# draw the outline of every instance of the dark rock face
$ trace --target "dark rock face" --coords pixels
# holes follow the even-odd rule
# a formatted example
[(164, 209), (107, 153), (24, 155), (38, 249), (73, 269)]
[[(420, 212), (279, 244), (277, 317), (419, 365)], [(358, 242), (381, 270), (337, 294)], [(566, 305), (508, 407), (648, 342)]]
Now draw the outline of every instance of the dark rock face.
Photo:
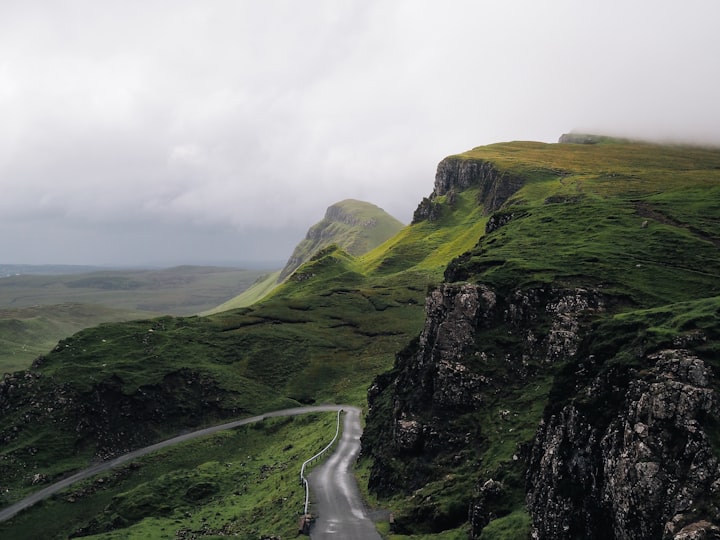
[[(575, 355), (581, 335), (582, 320), (589, 314), (603, 309), (602, 297), (592, 290), (558, 290), (546, 288), (513, 291), (505, 297), (483, 284), (461, 284), (444, 284), (430, 293), (426, 300), (426, 323), (418, 339), (397, 357), (394, 371), (377, 378), (368, 394), (370, 409), (365, 438), (367, 448), (376, 457), (370, 479), (370, 488), (380, 493), (390, 493), (398, 488), (408, 493), (424, 485), (433, 476), (432, 468), (427, 464), (435, 460), (457, 459), (458, 452), (481, 445), (483, 434), (455, 423), (459, 417), (476, 412), (496, 400), (496, 396), (507, 387), (522, 384), (547, 366)], [(502, 484), (483, 477), (478, 485), (476, 497), (470, 509), (470, 520), (477, 525), (476, 534), (494, 515), (492, 493), (502, 492)], [(494, 336), (504, 336), (504, 347), (498, 349)], [(540, 334), (534, 333), (533, 324), (546, 329)], [(398, 461), (403, 463), (401, 469), (397, 468)]]
[(418, 206), (413, 215), (412, 223), (414, 224), (424, 221), (428, 221), (433, 222), (438, 220), (442, 214), (442, 205), (426, 197), (424, 197)]
[[(701, 422), (718, 414), (717, 394), (710, 386), (712, 374), (703, 361), (687, 350), (671, 349), (648, 355), (647, 360), (653, 367), (626, 380), (625, 401), (618, 403), (609, 423), (595, 418), (591, 411), (568, 405), (545, 420), (539, 428), (528, 469), (528, 487), (527, 504), (533, 519), (533, 538), (615, 538), (619, 539), (654, 538), (717, 538), (718, 527), (706, 520), (708, 515), (720, 518), (717, 502), (720, 491), (720, 467)], [(582, 391), (589, 394), (607, 391), (606, 386), (622, 380), (604, 376), (593, 381)]]
[(37, 449), (23, 441), (26, 432), (30, 432), (35, 424), (57, 424), (71, 442), (69, 450), (90, 449), (96, 458), (107, 459), (157, 440), (159, 434), (167, 430), (177, 430), (237, 415), (241, 411), (223, 408), (222, 401), (226, 394), (216, 383), (191, 370), (183, 369), (166, 375), (161, 383), (141, 387), (131, 394), (122, 392), (122, 381), (116, 375), (100, 381), (89, 390), (80, 392), (66, 384), (60, 385), (40, 372), (30, 371), (6, 374), (0, 382), (0, 413), (5, 421), (5, 429), (0, 432), (0, 444), (18, 446), (0, 459), (0, 477), (9, 481), (18, 478), (41, 482), (34, 460)]
[(431, 292), (426, 301), (427, 322), (419, 338), (419, 351), (416, 357), (414, 369), (405, 373), (409, 378), (403, 383), (431, 398), (431, 402), (441, 409), (471, 407), (482, 400), (482, 390), (487, 381), (483, 376), (475, 372), (462, 362), (465, 350), (474, 343), (475, 329), (492, 319), (497, 302), (496, 295), (488, 287), (466, 284), (461, 286), (445, 285)]
[(489, 218), (487, 223), (485, 229), (486, 234), (489, 234), (508, 224), (514, 217), (514, 213), (506, 213), (502, 214), (495, 214)]
[[(593, 318), (616, 303), (594, 289), (559, 289), (547, 286), (507, 291), (494, 290), (483, 284), (449, 283), (430, 292), (426, 300), (426, 322), (418, 338), (397, 356), (394, 370), (377, 378), (368, 395), (370, 408), (363, 451), (374, 456), (369, 488), (379, 493), (418, 493), (427, 483), (438, 482), (434, 470), (469, 455), (476, 463), (477, 481), (467, 500), (471, 539), (478, 539), (486, 525), (517, 507), (518, 494), (525, 497), (534, 539), (679, 539), (720, 538), (720, 461), (717, 456), (720, 407), (714, 376), (708, 361), (689, 348), (707, 341), (699, 330), (669, 340), (673, 345), (660, 350), (620, 349), (626, 356), (595, 342)], [(544, 412), (535, 416), (536, 437), (518, 440), (512, 460), (487, 468), (483, 451), (488, 439), (485, 425), (474, 425), (470, 419), (480, 411), (505, 418), (515, 413), (501, 408), (502, 396), (529, 391), (551, 372), (555, 373)], [(406, 528), (409, 521), (433, 531), (428, 515), (438, 520), (438, 511), (426, 497), (415, 515), (397, 518)], [(457, 516), (440, 515), (444, 523), (457, 526)], [(526, 480), (512, 484), (515, 473)], [(608, 357), (596, 357), (595, 352), (604, 352)]]
[(491, 479), (490, 479), (481, 484), (478, 488), (469, 512), (469, 520), (471, 527), (471, 537), (477, 537), (485, 526), (493, 519), (497, 517), (493, 511), (493, 507), (497, 501), (502, 499), (504, 495), (505, 489), (502, 483)]
[(223, 410), (219, 405), (224, 394), (215, 381), (207, 379), (186, 368), (166, 375), (160, 384), (144, 386), (132, 394), (122, 392), (122, 382), (117, 376), (98, 384), (92, 391), (78, 395), (71, 413), (77, 420), (76, 432), (96, 446), (99, 457), (106, 458), (129, 451), (154, 439), (156, 431), (162, 430), (165, 425), (193, 426), (201, 423), (204, 418), (222, 418), (230, 416), (233, 411)]
[[(368, 394), (370, 408), (363, 451), (375, 457), (369, 487), (380, 494), (416, 492), (429, 482), (435, 482), (434, 467), (461, 459), (469, 449), (481, 449), (486, 439), (485, 426), (472, 427), (467, 416), (488, 409), (504, 418), (514, 412), (497, 408), (498, 397), (513, 387), (522, 392), (537, 384), (552, 366), (563, 366), (565, 380), (557, 375), (534, 439), (518, 445), (512, 459), (493, 471), (484, 469), (482, 450), (477, 455), (477, 482), (473, 493), (467, 493), (471, 539), (478, 539), (489, 522), (508, 513), (518, 489), (522, 490), (531, 519), (533, 539), (671, 539), (720, 538), (720, 464), (713, 445), (717, 438), (720, 405), (711, 368), (701, 357), (686, 348), (688, 340), (674, 339), (675, 347), (646, 353), (632, 362), (609, 363), (588, 353), (592, 317), (606, 309), (606, 298), (593, 289), (522, 288), (504, 294), (481, 284), (443, 284), (426, 297), (426, 323), (419, 337), (397, 356), (394, 371), (378, 376)], [(525, 485), (509, 485), (493, 475), (510, 469), (524, 471)], [(425, 508), (409, 518), (418, 524), (432, 508), (424, 500)], [(440, 515), (446, 525), (458, 525), (449, 517)], [(424, 530), (432, 530), (432, 522), (426, 522)], [(693, 343), (704, 339), (692, 334)], [(501, 338), (501, 348), (492, 344)]]
[(492, 163), (478, 160), (463, 159), (458, 157), (448, 157), (440, 162), (437, 169), (433, 193), (421, 202), (413, 217), (413, 224), (424, 220), (433, 221), (437, 220), (441, 214), (441, 205), (436, 201), (438, 197), (447, 196), (450, 204), (457, 193), (473, 187), (479, 187), (478, 204), (482, 205), (485, 213), (489, 214), (496, 211), (507, 201), (509, 197), (521, 188), (524, 182), (522, 178), (497, 170)]

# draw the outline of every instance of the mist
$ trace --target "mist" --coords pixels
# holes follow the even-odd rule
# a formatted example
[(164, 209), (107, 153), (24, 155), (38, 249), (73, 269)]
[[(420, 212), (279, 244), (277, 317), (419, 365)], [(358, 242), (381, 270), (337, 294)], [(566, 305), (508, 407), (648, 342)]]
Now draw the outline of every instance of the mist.
[(3, 263), (110, 264), (240, 264), (245, 261), (284, 261), (310, 225), (321, 219), (327, 206), (348, 197), (372, 202), (407, 223), (421, 198), (431, 192), (436, 164), (445, 156), (485, 144), (511, 140), (556, 141), (563, 132), (578, 131), (661, 141), (720, 145), (720, 83), (715, 66), (720, 37), (715, 27), (720, 17), (720, 4), (714, 1), (560, 2), (383, 1), (150, 1), (141, 3), (56, 0), (43, 2), (6, 2), (0, 5), (0, 179), (0, 247)]

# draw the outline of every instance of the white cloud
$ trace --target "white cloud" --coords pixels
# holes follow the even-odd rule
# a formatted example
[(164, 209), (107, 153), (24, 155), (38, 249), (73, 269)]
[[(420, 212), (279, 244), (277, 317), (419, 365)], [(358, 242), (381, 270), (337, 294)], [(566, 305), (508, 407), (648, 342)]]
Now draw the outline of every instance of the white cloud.
[[(443, 156), (483, 144), (512, 139), (553, 140), (571, 128), (657, 138), (720, 142), (720, 110), (715, 106), (720, 84), (714, 65), (720, 38), (714, 27), (720, 15), (720, 4), (712, 0), (671, 1), (470, 1), (290, 0), (146, 1), (40, 0), (0, 4), (0, 224), (6, 230), (22, 226), (29, 233), (36, 222), (67, 232), (67, 242), (79, 241), (77, 230), (84, 227), (81, 244), (101, 243), (103, 234), (116, 238), (124, 223), (128, 238), (140, 222), (146, 237), (154, 227), (197, 239), (221, 230), (238, 237), (290, 230), (301, 236), (330, 203), (349, 197), (364, 198), (408, 221), (419, 199), (431, 191), (435, 165)], [(10, 262), (21, 257), (14, 244), (0, 242), (0, 248)], [(116, 257), (138, 260), (128, 239)], [(93, 249), (72, 254), (76, 262), (92, 262)], [(251, 258), (261, 242), (247, 244), (241, 257)], [(32, 236), (42, 257), (42, 235)]]

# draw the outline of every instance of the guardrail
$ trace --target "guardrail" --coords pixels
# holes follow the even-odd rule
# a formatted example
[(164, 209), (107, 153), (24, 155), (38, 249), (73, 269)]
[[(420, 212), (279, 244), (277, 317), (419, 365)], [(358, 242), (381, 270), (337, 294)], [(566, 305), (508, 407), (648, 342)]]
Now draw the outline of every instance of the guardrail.
[(304, 484), (305, 490), (304, 516), (308, 515), (309, 497), (309, 485), (304, 473), (306, 466), (316, 460), (331, 448), (339, 436), (340, 426), (340, 418), (343, 408), (337, 411), (337, 423), (335, 435), (329, 444), (319, 452), (304, 462), (301, 467), (300, 476), (300, 480), (301, 484)]
[[(5, 508), (0, 508), (0, 523), (10, 519), (23, 510), (78, 482), (92, 477), (97, 474), (117, 467), (130, 460), (139, 458), (157, 450), (182, 442), (224, 430), (261, 421), (267, 418), (294, 416), (316, 412), (322, 412), (343, 411), (342, 406), (336, 405), (319, 405), (321, 406), (298, 407), (267, 412), (261, 415), (241, 419), (201, 429), (172, 438), (119, 456), (113, 459), (91, 466), (54, 483)], [(348, 405), (344, 407), (352, 407)]]

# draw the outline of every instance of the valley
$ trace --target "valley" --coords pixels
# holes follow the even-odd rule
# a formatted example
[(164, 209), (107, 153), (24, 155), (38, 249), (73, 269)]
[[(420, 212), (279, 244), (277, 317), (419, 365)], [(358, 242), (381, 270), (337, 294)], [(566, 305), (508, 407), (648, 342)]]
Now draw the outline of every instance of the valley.
[[(377, 527), (386, 538), (680, 538), (691, 529), (713, 534), (720, 526), (718, 407), (720, 340), (720, 149), (663, 145), (582, 136), (582, 144), (515, 142), (483, 146), (441, 161), (432, 193), (420, 203), (412, 224), (365, 253), (354, 255), (333, 242), (323, 245), (256, 302), (199, 316), (161, 316), (91, 327), (64, 338), (29, 369), (6, 375), (0, 385), (0, 485), (4, 507), (38, 489), (36, 474), (52, 482), (96, 460), (107, 460), (180, 432), (277, 409), (325, 403), (349, 403), (366, 414), (358, 472), (366, 498), (394, 515)], [(277, 484), (261, 484), (291, 468), (289, 453), (310, 451), (331, 418), (316, 422), (276, 420), (259, 430), (247, 429), (172, 450), (173, 460), (151, 461), (157, 472), (145, 479), (111, 480), (118, 490), (89, 492), (56, 535), (94, 538), (175, 538), (179, 533), (210, 538), (232, 530), (249, 538), (288, 533), (272, 508), (298, 508)], [(221, 487), (224, 468), (232, 471), (250, 446), (271, 463), (268, 477), (230, 495)], [(6, 534), (30, 535), (41, 518), (61, 514), (60, 503), (52, 500), (3, 524)], [(211, 485), (202, 497), (190, 497), (191, 482)], [(223, 437), (240, 448), (219, 456)], [(230, 517), (224, 506), (229, 500), (245, 514)], [(300, 438), (285, 428), (303, 426)], [(158, 493), (175, 493), (166, 504)]]

